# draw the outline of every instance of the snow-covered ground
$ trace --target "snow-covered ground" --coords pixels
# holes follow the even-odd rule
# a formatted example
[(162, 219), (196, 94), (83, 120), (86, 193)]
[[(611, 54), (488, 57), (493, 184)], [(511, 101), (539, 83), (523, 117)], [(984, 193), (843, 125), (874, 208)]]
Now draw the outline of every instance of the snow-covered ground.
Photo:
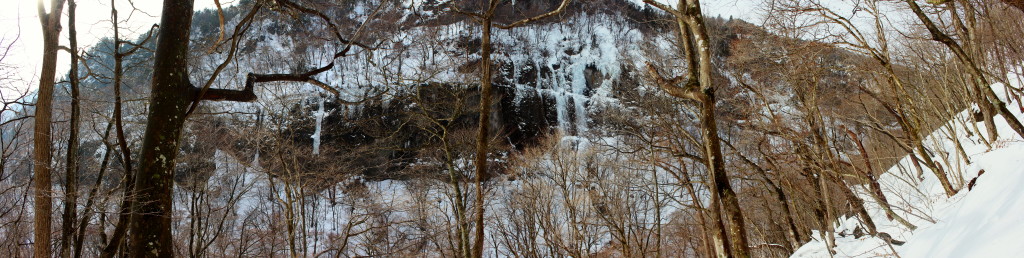
[[(1001, 118), (996, 121), (1000, 138), (993, 142), (991, 148), (979, 139), (979, 134), (967, 135), (966, 130), (974, 125), (969, 113), (965, 111), (929, 136), (926, 142), (938, 161), (942, 162), (953, 185), (961, 191), (948, 199), (933, 174), (925, 169), (924, 180), (918, 180), (909, 156), (881, 176), (880, 182), (895, 211), (918, 227), (912, 231), (894, 221), (887, 219), (883, 210), (867, 196), (864, 188), (857, 189), (862, 193), (879, 231), (891, 234), (893, 239), (907, 242), (902, 245), (890, 245), (878, 238), (863, 236), (857, 239), (851, 234), (859, 222), (856, 218), (841, 218), (836, 225), (836, 233), (845, 232), (844, 236), (836, 235), (836, 257), (1019, 257), (1024, 251), (1024, 167), (1024, 142)], [(813, 232), (814, 239), (795, 252), (792, 257), (830, 257), (819, 232)], [(1024, 118), (1017, 102), (1008, 102), (1009, 107), (1019, 119)], [(967, 160), (955, 149), (954, 134), (963, 145)], [(1005, 91), (1003, 84), (997, 84), (992, 87), (1003, 98)], [(967, 183), (974, 177), (978, 177), (972, 190), (968, 190)], [(1021, 81), (1011, 81), (1012, 87), (1022, 87)], [(983, 133), (984, 123), (976, 123)]]

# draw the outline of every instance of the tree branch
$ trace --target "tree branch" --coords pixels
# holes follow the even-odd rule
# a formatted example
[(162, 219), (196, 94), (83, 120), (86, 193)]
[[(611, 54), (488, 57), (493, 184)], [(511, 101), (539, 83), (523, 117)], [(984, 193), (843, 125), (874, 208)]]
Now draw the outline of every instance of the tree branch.
[(680, 14), (676, 9), (662, 3), (658, 2), (654, 0), (644, 0), (644, 3), (649, 4), (657, 8), (667, 12), (675, 16), (681, 16), (681, 12)]
[(460, 14), (468, 16), (479, 21), (483, 20), (484, 18), (482, 14), (465, 11), (458, 7), (455, 3), (455, 1), (447, 1), (445, 4), (448, 8), (451, 11)]
[[(195, 99), (191, 104), (189, 108), (186, 112), (186, 116), (192, 114), (199, 104), (200, 100), (204, 99), (216, 79), (222, 70), (225, 69), (237, 53), (240, 40), (242, 34), (249, 29), (254, 16), (261, 9), (261, 5), (257, 2), (239, 24), (237, 24), (233, 32), (231, 45), (227, 57), (223, 62), (216, 67), (213, 73), (204, 85), (197, 91)], [(223, 95), (228, 92), (222, 89), (216, 89), (218, 95), (209, 97), (210, 100), (230, 100), (223, 97), (232, 95), (233, 94)], [(230, 99), (241, 102), (250, 102), (255, 100), (255, 95), (250, 98), (246, 97), (244, 98)], [(247, 82), (248, 94), (253, 95), (252, 91)], [(193, 85), (192, 89), (196, 89)]]
[(277, 0), (282, 6), (293, 9), (300, 12), (316, 16), (324, 21), (331, 29), (336, 38), (342, 43), (351, 45), (355, 45), (367, 49), (373, 49), (373, 48), (361, 43), (357, 42), (347, 39), (342, 36), (338, 27), (327, 15), (317, 10), (310, 8), (302, 6), (289, 0)]
[[(667, 79), (661, 76), (652, 63), (648, 62), (647, 65), (648, 74), (655, 82), (659, 88), (660, 88), (670, 95), (675, 97), (699, 101), (702, 99), (700, 94), (698, 81), (692, 76), (679, 76), (671, 79)], [(675, 86), (685, 81), (684, 87)]]
[(563, 0), (560, 4), (556, 9), (544, 14), (520, 20), (507, 25), (496, 24), (496, 26), (502, 29), (508, 29), (513, 28), (527, 24), (536, 21), (561, 13), (568, 5), (572, 0)]
[(219, 89), (215, 88), (201, 89), (192, 87), (196, 92), (196, 102), (203, 100), (222, 101), (247, 102), (255, 101), (257, 97), (254, 92), (254, 87), (255, 83), (273, 82), (305, 82), (313, 84), (339, 97), (340, 92), (332, 87), (314, 78), (314, 76), (329, 70), (334, 67), (334, 61), (327, 65), (305, 73), (291, 74), (261, 74), (249, 73), (243, 90)]

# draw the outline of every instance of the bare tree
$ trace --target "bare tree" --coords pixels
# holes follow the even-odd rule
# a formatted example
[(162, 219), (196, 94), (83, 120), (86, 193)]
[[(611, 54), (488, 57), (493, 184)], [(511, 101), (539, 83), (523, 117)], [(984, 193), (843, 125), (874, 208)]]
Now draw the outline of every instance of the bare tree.
[(153, 256), (168, 257), (173, 256), (171, 224), (173, 173), (184, 123), (200, 102), (205, 100), (216, 101), (250, 102), (257, 99), (253, 89), (256, 83), (283, 81), (309, 82), (337, 95), (338, 91), (313, 77), (334, 67), (334, 59), (346, 56), (355, 44), (366, 49), (370, 47), (343, 38), (337, 26), (323, 12), (289, 1), (278, 1), (279, 7), (316, 17), (328, 24), (336, 40), (346, 46), (335, 54), (327, 65), (304, 73), (286, 74), (248, 74), (243, 90), (210, 88), (219, 73), (232, 61), (244, 32), (249, 29), (255, 15), (263, 6), (257, 1), (242, 21), (235, 26), (229, 45), (228, 56), (217, 68), (202, 87), (196, 87), (191, 83), (188, 69), (190, 28), (193, 12), (192, 1), (165, 0), (161, 17), (160, 35), (155, 51), (151, 96), (146, 129), (143, 137), (138, 170), (135, 177), (132, 212), (129, 254), (135, 256)]
[(507, 24), (496, 24), (495, 15), (497, 9), (504, 0), (488, 0), (486, 6), (482, 6), (480, 12), (471, 12), (463, 11), (454, 1), (450, 1), (448, 5), (453, 11), (470, 17), (481, 25), (480, 99), (477, 141), (477, 150), (475, 159), (476, 173), (475, 177), (476, 197), (474, 204), (475, 214), (475, 234), (472, 257), (482, 257), (484, 240), (484, 191), (482, 182), (487, 181), (488, 173), (488, 160), (490, 136), (490, 115), (493, 98), (492, 75), (492, 28), (497, 27), (503, 29), (509, 29), (521, 26), (559, 14), (566, 8), (571, 0), (562, 0), (556, 9), (540, 15), (520, 20)]
[(79, 158), (79, 138), (80, 116), (78, 64), (79, 59), (77, 39), (76, 20), (76, 11), (77, 5), (74, 0), (68, 0), (69, 51), (71, 55), (69, 76), (68, 80), (71, 93), (71, 111), (69, 123), (69, 132), (66, 155), (65, 185), (65, 198), (62, 218), (61, 249), (61, 257), (67, 257), (71, 255), (72, 239), (75, 232), (74, 223), (77, 219), (78, 180)]
[[(722, 231), (718, 236), (725, 241), (719, 247), (718, 256), (750, 257), (742, 212), (739, 207), (739, 202), (726, 173), (724, 159), (720, 145), (715, 114), (715, 88), (712, 82), (712, 61), (710, 42), (699, 0), (680, 0), (675, 8), (650, 0), (644, 2), (653, 5), (669, 13), (675, 17), (679, 32), (679, 40), (683, 42), (683, 50), (687, 59), (688, 74), (670, 79), (661, 76), (655, 67), (649, 63), (647, 68), (650, 75), (656, 82), (657, 86), (670, 95), (682, 99), (696, 101), (701, 105), (700, 117), (703, 143), (704, 147), (705, 163), (711, 176), (712, 203), (720, 202), (723, 213), (717, 214), (718, 205), (712, 205), (712, 212), (721, 227)], [(728, 237), (724, 236), (724, 231), (728, 231)]]
[(977, 103), (980, 106), (990, 106), (997, 111), (1020, 137), (1024, 137), (1024, 126), (997, 96), (989, 85), (990, 81), (984, 72), (981, 68), (977, 59), (970, 55), (961, 44), (940, 29), (915, 1), (911, 0), (904, 0), (908, 5), (915, 15), (923, 24), (931, 36), (931, 39), (945, 45), (955, 56), (960, 63), (966, 67), (968, 74), (970, 74), (977, 88), (984, 97), (984, 101)]
[(0, 95), (1, 104), (0, 109), (0, 131), (5, 137), (0, 138), (0, 228), (5, 229), (0, 238), (9, 239), (0, 244), (0, 251), (13, 255), (30, 256), (33, 250), (22, 243), (30, 242), (34, 236), (32, 231), (31, 208), (31, 179), (26, 172), (31, 171), (33, 164), (32, 154), (24, 151), (32, 146), (31, 136), (32, 132), (31, 124), (28, 120), (32, 118), (31, 112), (24, 108), (29, 101), (32, 92), (28, 89), (20, 89), (21, 85), (29, 84), (25, 80), (18, 78), (13, 71), (19, 66), (10, 62), (8, 58), (14, 44), (20, 40), (20, 33), (13, 38), (0, 37), (0, 88), (4, 88)]
[(52, 0), (50, 5), (51, 9), (47, 14), (42, 0), (38, 4), (38, 10), (44, 38), (43, 47), (43, 62), (40, 75), (39, 89), (35, 106), (34, 149), (34, 205), (35, 237), (33, 245), (35, 257), (51, 257), (51, 238), (52, 208), (51, 186), (52, 182), (51, 173), (51, 161), (52, 157), (50, 137), (51, 129), (52, 105), (55, 82), (57, 54), (61, 27), (60, 20), (65, 2), (64, 0)]

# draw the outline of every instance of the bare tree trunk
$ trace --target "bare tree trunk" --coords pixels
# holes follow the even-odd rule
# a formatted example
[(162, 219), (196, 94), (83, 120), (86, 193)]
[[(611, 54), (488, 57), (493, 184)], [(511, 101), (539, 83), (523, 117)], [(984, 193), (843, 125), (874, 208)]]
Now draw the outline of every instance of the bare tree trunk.
[[(848, 129), (846, 131), (859, 150), (864, 161), (866, 169), (862, 173), (868, 185), (869, 191), (876, 202), (886, 213), (887, 218), (891, 220), (896, 220), (910, 230), (915, 230), (916, 226), (912, 224), (894, 212), (891, 206), (883, 192), (877, 178), (875, 176), (873, 167), (869, 156), (862, 142), (856, 133)], [(858, 169), (854, 165), (854, 169)]]
[(736, 194), (732, 189), (727, 175), (724, 169), (724, 158), (721, 151), (720, 140), (717, 134), (717, 127), (714, 115), (714, 95), (711, 89), (704, 89), (707, 102), (703, 103), (701, 114), (701, 129), (703, 137), (705, 151), (708, 158), (707, 164), (711, 179), (711, 192), (719, 199), (721, 206), (721, 220), (729, 223), (724, 223), (729, 234), (728, 243), (734, 257), (749, 257), (749, 253), (743, 219)]
[(78, 152), (79, 144), (78, 132), (80, 125), (80, 110), (79, 91), (77, 39), (76, 22), (76, 4), (74, 0), (68, 0), (69, 47), (71, 54), (71, 65), (70, 69), (69, 80), (71, 95), (71, 111), (69, 125), (69, 135), (66, 154), (67, 156), (65, 178), (65, 198), (64, 209), (62, 217), (61, 253), (60, 257), (69, 257), (71, 253), (72, 239), (75, 231), (74, 224), (77, 214), (79, 154)]
[(728, 229), (722, 217), (722, 210), (720, 194), (716, 190), (714, 179), (713, 177), (709, 175), (709, 180), (704, 183), (710, 187), (711, 194), (708, 207), (712, 220), (713, 231), (711, 235), (715, 254), (719, 257), (734, 257), (733, 254), (732, 247), (729, 240)]
[(51, 0), (51, 12), (46, 14), (42, 0), (38, 4), (38, 12), (42, 27), (44, 42), (39, 88), (35, 107), (33, 143), (34, 177), (34, 233), (33, 252), (35, 257), (51, 257), (51, 232), (52, 206), (51, 187), (52, 183), (51, 172), (51, 140), (52, 104), (55, 83), (56, 67), (59, 38), (61, 28), (60, 23), (64, 0)]
[[(477, 135), (475, 188), (476, 192), (474, 207), (475, 209), (475, 236), (473, 246), (474, 257), (482, 257), (484, 240), (484, 194), (482, 182), (486, 180), (487, 172), (487, 163), (490, 123), (490, 111), (492, 102), (491, 63), (491, 35), (492, 25), (491, 18), (493, 15), (488, 15), (482, 25), (481, 76), (479, 118), (478, 122), (479, 126)], [(492, 7), (489, 11), (489, 14), (493, 13), (497, 0), (492, 0)]]
[(783, 213), (786, 218), (787, 227), (786, 227), (790, 251), (794, 251), (800, 248), (800, 234), (797, 228), (792, 210), (790, 206), (790, 201), (783, 188), (771, 180), (768, 175), (768, 171), (741, 153), (729, 141), (724, 141), (725, 144), (734, 150), (741, 160), (748, 164), (752, 168), (755, 170), (762, 179), (766, 187), (775, 194), (776, 200), (780, 203)]
[(473, 245), (473, 257), (482, 257), (484, 240), (484, 192), (482, 182), (488, 179), (487, 156), (489, 149), (490, 116), (492, 101), (492, 72), (491, 54), (492, 50), (491, 39), (492, 28), (496, 26), (502, 29), (509, 29), (527, 24), (562, 12), (571, 0), (562, 0), (556, 9), (546, 13), (516, 21), (506, 25), (495, 24), (493, 20), (497, 8), (502, 0), (490, 0), (482, 13), (467, 13), (459, 10), (457, 6), (452, 6), (456, 12), (477, 18), (481, 22), (482, 28), (481, 39), (480, 88), (479, 125), (477, 134), (476, 159), (475, 157), (476, 173), (475, 177), (476, 197), (474, 204), (475, 208), (475, 237)]
[(132, 159), (131, 151), (128, 145), (123, 125), (122, 98), (121, 87), (123, 76), (123, 61), (126, 54), (121, 52), (118, 22), (118, 15), (115, 2), (111, 0), (111, 14), (115, 43), (113, 47), (115, 64), (114, 69), (114, 101), (113, 122), (116, 134), (118, 147), (120, 151), (122, 164), (124, 168), (123, 189), (122, 187), (123, 196), (119, 210), (118, 219), (110, 240), (101, 251), (101, 257), (107, 258), (115, 256), (125, 243), (125, 239), (132, 216), (132, 207), (134, 202), (135, 178), (134, 170), (132, 168)]
[[(645, 2), (674, 15), (679, 23), (680, 35), (687, 61), (690, 65), (688, 75), (667, 79), (660, 76), (652, 64), (648, 63), (648, 71), (662, 90), (675, 97), (697, 101), (700, 105), (700, 124), (707, 169), (711, 183), (708, 184), (711, 191), (712, 206), (710, 210), (729, 236), (718, 248), (720, 256), (750, 257), (749, 248), (741, 209), (739, 207), (738, 198), (732, 187), (724, 168), (724, 159), (721, 149), (721, 140), (718, 135), (715, 113), (715, 88), (712, 82), (712, 60), (709, 43), (710, 41), (701, 11), (699, 0), (679, 0), (676, 9), (652, 0), (645, 0)], [(721, 214), (714, 211), (720, 207)], [(685, 82), (682, 87), (676, 85)]]
[(173, 173), (186, 111), (195, 96), (188, 78), (187, 66), (190, 29), (193, 12), (193, 4), (191, 0), (165, 0), (163, 6), (160, 31), (155, 52), (150, 105), (146, 128), (143, 138), (138, 171), (135, 178), (134, 215), (130, 223), (129, 255), (133, 257), (170, 257), (174, 256), (171, 230), (171, 224)]
[(712, 58), (710, 48), (710, 43), (700, 6), (699, 0), (689, 0), (685, 11), (689, 20), (688, 23), (695, 40), (695, 49), (699, 57), (699, 79), (702, 95), (701, 126), (707, 161), (708, 171), (712, 174), (713, 183), (712, 192), (720, 197), (723, 213), (723, 220), (728, 222), (728, 229), (730, 236), (729, 242), (733, 253), (736, 257), (749, 257), (750, 255), (744, 222), (737, 195), (733, 190), (724, 166), (724, 159), (720, 145), (715, 114), (715, 88), (712, 82)]

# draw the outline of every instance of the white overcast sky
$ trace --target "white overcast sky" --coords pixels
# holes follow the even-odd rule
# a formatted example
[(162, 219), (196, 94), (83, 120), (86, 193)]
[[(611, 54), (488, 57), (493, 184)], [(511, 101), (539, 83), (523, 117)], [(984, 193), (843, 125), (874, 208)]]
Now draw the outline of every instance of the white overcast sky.
[[(42, 37), (40, 24), (37, 12), (37, 0), (1, 0), (3, 4), (0, 8), (0, 41), (5, 47), (13, 42), (11, 49), (3, 60), (4, 64), (13, 66), (13, 70), (1, 71), (0, 75), (13, 74), (15, 79), (1, 84), (4, 99), (10, 99), (13, 90), (23, 91), (30, 88), (35, 88), (39, 80), (38, 76), (42, 50)], [(86, 49), (105, 36), (111, 35), (110, 10), (111, 0), (78, 0), (77, 21), (79, 48)], [(119, 13), (123, 38), (135, 38), (138, 34), (143, 33), (154, 23), (158, 23), (163, 1), (155, 0), (115, 0)], [(705, 0), (704, 4), (706, 16), (718, 15), (737, 18), (755, 22), (761, 20), (757, 14), (762, 12), (757, 7), (762, 0)], [(58, 63), (58, 78), (67, 72), (69, 55), (60, 51)], [(67, 45), (67, 9), (66, 4), (62, 20), (63, 27), (60, 45)], [(214, 7), (214, 0), (195, 0), (196, 10)], [(222, 4), (230, 5), (238, 0), (221, 0)], [(50, 0), (45, 0), (48, 9)], [(669, 0), (659, 0), (665, 2), (676, 2)], [(639, 3), (643, 0), (631, 0)], [(135, 9), (131, 8), (133, 2)]]
[[(42, 51), (42, 35), (37, 8), (38, 4), (37, 0), (2, 0), (0, 7), (0, 41), (5, 47), (12, 43), (11, 48), (2, 62), (13, 67), (14, 71), (3, 71), (0, 75), (13, 74), (15, 80), (0, 84), (3, 89), (4, 99), (10, 98), (13, 90), (22, 90), (37, 87)], [(110, 18), (110, 0), (77, 0), (77, 18), (78, 49), (87, 49), (102, 38), (112, 34)], [(153, 0), (115, 0), (121, 22), (121, 32), (124, 38), (135, 38), (138, 34), (146, 32), (152, 24), (158, 23), (163, 1)], [(59, 54), (57, 78), (63, 76), (69, 67), (69, 55), (62, 50)], [(61, 21), (63, 27), (60, 45), (67, 46), (67, 5), (65, 6)], [(215, 7), (213, 0), (195, 0), (196, 10)], [(221, 0), (222, 4), (231, 4), (238, 0)], [(49, 0), (45, 0), (47, 11), (49, 11)], [(135, 9), (131, 8), (133, 2)]]

